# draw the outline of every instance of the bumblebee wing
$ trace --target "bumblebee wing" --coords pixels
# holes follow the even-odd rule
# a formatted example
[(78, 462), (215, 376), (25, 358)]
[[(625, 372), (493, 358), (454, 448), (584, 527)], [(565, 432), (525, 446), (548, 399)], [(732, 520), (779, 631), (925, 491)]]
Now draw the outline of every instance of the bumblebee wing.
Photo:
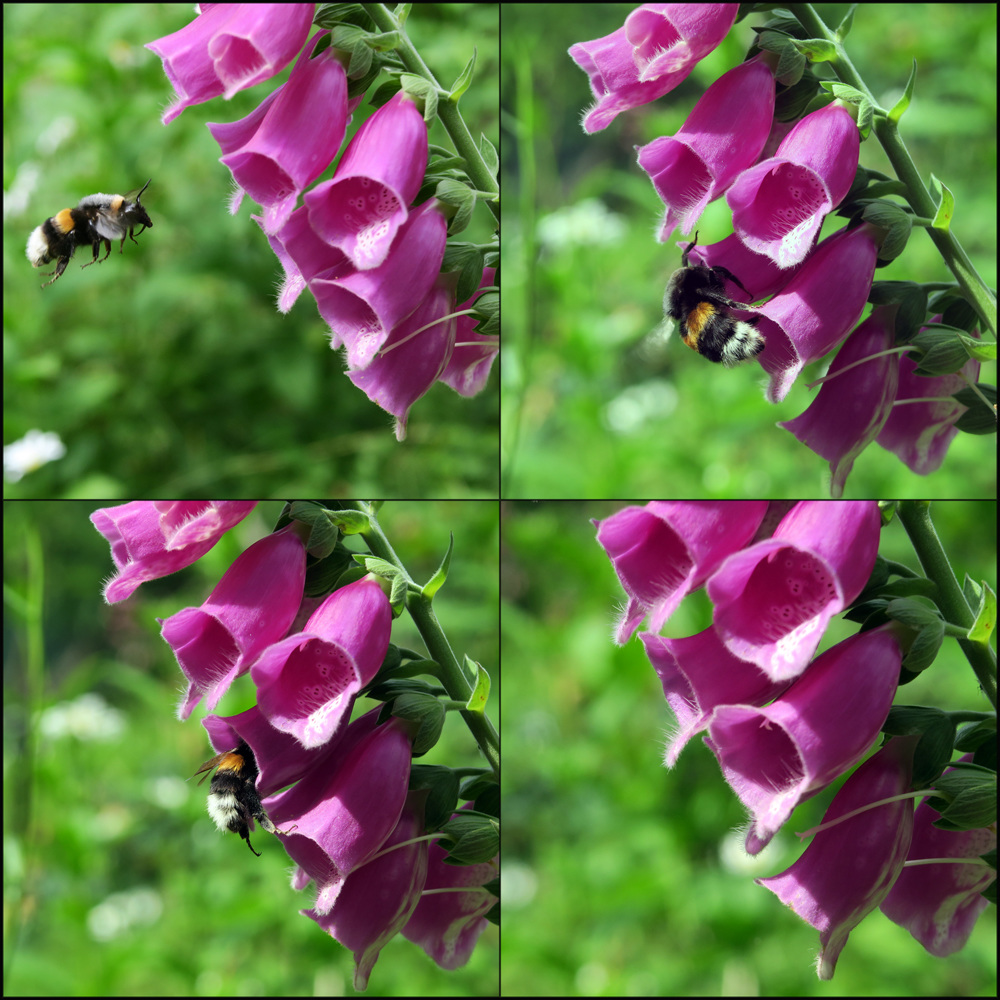
[(98, 210), (94, 219), (94, 227), (98, 234), (103, 238), (114, 240), (125, 235), (126, 228), (122, 223), (120, 213), (106, 206)]
[(85, 198), (81, 200), (78, 207), (84, 211), (94, 231), (103, 239), (114, 240), (124, 236), (127, 228), (122, 210), (125, 204), (124, 198), (117, 195), (108, 195), (99, 193)]

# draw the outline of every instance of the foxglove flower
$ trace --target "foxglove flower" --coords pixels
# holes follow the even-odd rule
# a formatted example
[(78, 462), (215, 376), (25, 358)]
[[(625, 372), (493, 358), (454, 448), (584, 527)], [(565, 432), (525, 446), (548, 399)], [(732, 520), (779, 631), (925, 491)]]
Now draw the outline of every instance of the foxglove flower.
[(300, 193), (320, 175), (339, 152), (346, 130), (349, 112), (358, 102), (348, 103), (346, 72), (332, 47), (313, 57), (317, 42), (327, 33), (321, 32), (315, 36), (301, 54), (287, 82), (263, 100), (258, 108), (241, 121), (226, 123), (208, 123), (208, 128), (224, 153), (220, 160), (231, 172), (240, 193), (230, 206), (232, 215), (237, 211), (244, 191), (264, 207), (263, 228), (270, 235), (280, 231), (292, 214)]
[(880, 518), (875, 501), (804, 501), (797, 504), (783, 519), (772, 536), (730, 556), (707, 581), (706, 590), (715, 607), (714, 623), (725, 645), (737, 657), (754, 662), (776, 682), (797, 676), (809, 662), (829, 621), (860, 594), (874, 567), (879, 542)]
[(846, 480), (858, 455), (874, 440), (891, 414), (898, 383), (898, 362), (891, 352), (894, 340), (893, 321), (896, 309), (877, 306), (869, 316), (848, 338), (831, 365), (825, 381), (814, 400), (803, 413), (791, 420), (778, 424), (816, 453), (830, 462), (831, 478), (831, 495), (836, 498), (842, 496)]
[(761, 57), (743, 62), (710, 85), (676, 134), (655, 139), (638, 150), (638, 164), (647, 173), (666, 208), (658, 239), (664, 243), (677, 226), (689, 233), (706, 206), (732, 185), (740, 173), (755, 163), (769, 136), (774, 113), (775, 83), (772, 71)]
[(164, 72), (173, 85), (177, 96), (160, 119), (166, 126), (188, 106), (205, 102), (221, 94), (228, 100), (238, 92), (274, 76), (290, 63), (301, 50), (311, 28), (315, 4), (208, 4), (201, 7), (196, 18), (181, 30), (145, 45), (163, 60)]
[(940, 467), (952, 441), (958, 433), (956, 423), (969, 408), (954, 399), (953, 394), (978, 381), (981, 362), (971, 357), (958, 372), (929, 377), (914, 374), (921, 361), (906, 354), (899, 358), (899, 382), (895, 403), (906, 403), (894, 407), (877, 437), (878, 444), (893, 453), (914, 472), (923, 475), (931, 474)]
[(251, 675), (257, 688), (259, 706), (275, 729), (295, 735), (305, 748), (315, 748), (329, 741), (350, 714), (354, 699), (360, 690), (372, 680), (384, 660), (389, 644), (392, 615), (388, 599), (374, 576), (366, 577), (333, 591), (310, 616), (303, 630), (269, 646), (252, 666)]
[(746, 851), (753, 856), (763, 849), (799, 803), (819, 791), (856, 764), (874, 742), (888, 714), (898, 682), (903, 651), (893, 622), (850, 637), (820, 655), (793, 685), (769, 706), (723, 705), (714, 709), (705, 741), (717, 758), (727, 781), (753, 818), (746, 839)]
[(358, 868), (347, 878), (332, 910), (325, 916), (314, 910), (304, 912), (354, 953), (355, 963), (354, 989), (361, 991), (366, 989), (373, 968), (383, 947), (406, 925), (421, 898), (427, 875), (429, 843), (422, 836), (424, 829), (424, 802), (428, 791), (410, 792), (395, 828), (385, 842), (379, 855)]
[[(490, 862), (471, 865), (447, 864), (448, 852), (436, 841), (430, 848), (424, 894), (402, 932), (403, 936), (418, 945), (441, 967), (450, 970), (466, 964), (480, 936), (489, 924), (485, 916), (497, 903), (497, 898), (482, 887), (499, 877), (498, 856)], [(467, 803), (462, 809), (473, 809), (472, 803)]]
[(620, 645), (627, 641), (646, 614), (650, 613), (649, 631), (657, 632), (688, 592), (700, 586), (726, 556), (742, 547), (753, 537), (767, 510), (767, 501), (734, 501), (723, 503), (704, 501), (652, 501), (644, 507), (627, 507), (604, 520), (593, 522), (598, 529), (597, 539), (609, 556), (630, 601), (616, 628), (616, 640)]
[(427, 126), (412, 97), (401, 90), (363, 123), (344, 152), (334, 177), (306, 193), (304, 199), (312, 229), (327, 243), (342, 250), (358, 270), (368, 270), (384, 263), (399, 228), (407, 218), (409, 205), (419, 192), (427, 166), (428, 150)]
[[(266, 805), (273, 819), (287, 826), (289, 818), (294, 818), (294, 828), (284, 840), (286, 849), (300, 868), (296, 882), (303, 884), (312, 879), (316, 886), (315, 911), (322, 916), (331, 912), (349, 875), (373, 858), (397, 826), (406, 799), (413, 747), (414, 724), (393, 716), (382, 725), (375, 725), (379, 709), (351, 722), (344, 732), (344, 744), (326, 768), (314, 769), (287, 792), (275, 797), (277, 806)], [(354, 731), (360, 731), (360, 739), (354, 739)]]
[[(960, 831), (941, 829), (933, 825), (940, 815), (925, 799), (916, 810), (912, 843), (905, 861), (912, 862), (928, 859), (942, 859), (940, 864), (905, 866), (882, 905), (881, 910), (888, 918), (906, 929), (932, 954), (938, 957), (946, 957), (964, 948), (979, 916), (990, 904), (982, 892), (996, 879), (996, 871), (978, 857), (995, 850), (997, 842), (996, 826)], [(958, 858), (969, 858), (970, 864), (953, 863)]]
[(445, 252), (447, 223), (437, 199), (431, 198), (410, 214), (397, 233), (390, 252), (382, 264), (369, 270), (340, 270), (333, 276), (316, 277), (309, 282), (321, 314), (332, 330), (334, 347), (342, 344), (346, 347), (348, 364), (353, 369), (366, 367), (387, 341), (393, 329), (415, 311), (426, 298), (438, 277)]
[(733, 211), (734, 228), (749, 250), (768, 256), (784, 269), (803, 262), (814, 244), (825, 218), (846, 196), (857, 173), (860, 139), (857, 123), (848, 111), (836, 101), (803, 117), (781, 142), (775, 155), (745, 170), (726, 193), (726, 199)]
[(250, 513), (258, 501), (135, 501), (94, 511), (90, 518), (96, 529), (108, 540), (118, 573), (107, 584), (104, 591), (105, 600), (110, 604), (128, 598), (142, 582), (163, 577), (192, 564), (213, 547), (224, 533)]
[(757, 360), (771, 376), (767, 392), (768, 401), (777, 402), (783, 399), (806, 364), (821, 358), (844, 341), (863, 313), (872, 282), (883, 232), (872, 225), (863, 224), (853, 229), (840, 232), (822, 241), (805, 261), (794, 277), (771, 299), (753, 310), (761, 317), (758, 327), (768, 344)]
[(713, 627), (694, 636), (672, 639), (646, 632), (638, 633), (647, 654), (661, 682), (665, 698), (677, 721), (677, 729), (668, 739), (664, 761), (665, 767), (672, 768), (684, 746), (693, 736), (707, 728), (712, 712), (717, 706), (727, 704), (764, 705), (790, 687), (791, 681), (774, 682), (753, 664), (736, 658), (721, 643)]
[[(443, 370), (437, 378), (462, 396), (472, 397), (484, 388), (494, 361), (499, 351), (499, 340), (497, 335), (483, 334), (475, 332), (476, 318), (468, 316), (458, 316), (455, 346)], [(486, 288), (494, 284), (495, 268), (485, 267), (479, 288)], [(457, 311), (461, 313), (471, 308), (479, 295), (478, 290), (469, 300), (458, 305)], [(497, 295), (496, 291), (487, 294)]]
[(771, 891), (802, 918), (820, 932), (821, 949), (817, 961), (817, 973), (822, 980), (832, 979), (840, 953), (852, 929), (882, 902), (903, 866), (913, 831), (913, 809), (909, 797), (868, 808), (873, 803), (903, 795), (910, 790), (913, 751), (920, 737), (894, 738), (857, 770), (838, 792), (823, 818), (823, 826), (858, 809), (866, 810), (818, 833), (799, 859), (782, 874), (754, 880)]
[(197, 703), (205, 696), (208, 709), (213, 709), (236, 677), (246, 672), (263, 651), (286, 634), (300, 606), (305, 578), (305, 547), (293, 524), (256, 542), (239, 555), (201, 606), (185, 608), (162, 621), (162, 636), (171, 647), (189, 683), (180, 711), (180, 718), (187, 718)]
[(413, 404), (430, 389), (441, 373), (454, 347), (456, 323), (454, 312), (454, 281), (451, 275), (441, 275), (421, 305), (394, 329), (376, 356), (365, 367), (347, 372), (349, 379), (373, 401), (395, 417), (395, 437), (400, 441), (405, 439), (409, 411)]
[(629, 13), (623, 27), (602, 38), (573, 45), (569, 50), (570, 57), (589, 75), (591, 89), (598, 102), (584, 113), (584, 128), (589, 134), (607, 127), (620, 112), (653, 101), (674, 89), (690, 74), (697, 62), (719, 45), (735, 21), (738, 10), (737, 4), (645, 4)]

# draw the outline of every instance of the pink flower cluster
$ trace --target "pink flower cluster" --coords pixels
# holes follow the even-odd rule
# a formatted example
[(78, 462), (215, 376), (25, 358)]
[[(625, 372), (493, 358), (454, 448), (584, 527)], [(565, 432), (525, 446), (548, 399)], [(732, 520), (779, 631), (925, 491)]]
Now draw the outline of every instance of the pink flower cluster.
[[(235, 213), (245, 192), (264, 209), (256, 218), (285, 272), (278, 308), (285, 313), (308, 288), (330, 330), (332, 348), (345, 348), (349, 379), (395, 418), (396, 438), (404, 439), (410, 407), (439, 380), (466, 397), (481, 391), (499, 348), (497, 337), (475, 332), (476, 321), (467, 314), (482, 290), (492, 287), (496, 268), (480, 266), (462, 287), (475, 294), (458, 305), (459, 273), (452, 268), (443, 271), (447, 229), (456, 210), (424, 192), (428, 162), (428, 95), (421, 83), (398, 91), (367, 119), (344, 149), (347, 124), (365, 96), (357, 52), (336, 49), (327, 29), (308, 37), (315, 13), (313, 4), (227, 4), (203, 6), (190, 25), (147, 46), (160, 56), (178, 96), (163, 115), (165, 125), (190, 105), (233, 93), (272, 77), (295, 59), (291, 76), (242, 121), (208, 125), (238, 188), (230, 209)], [(333, 177), (309, 188), (340, 154)]]
[[(909, 930), (932, 954), (945, 955), (962, 948), (987, 900), (980, 894), (996, 873), (975, 858), (995, 845), (995, 829), (944, 831), (931, 825), (940, 815), (926, 803), (913, 813), (911, 786), (918, 735), (894, 737), (866, 759), (887, 720), (913, 633), (894, 620), (862, 631), (815, 655), (828, 623), (861, 595), (876, 564), (881, 517), (875, 501), (745, 502), (652, 501), (643, 507), (629, 507), (596, 524), (598, 540), (611, 560), (629, 599), (615, 634), (624, 643), (648, 615), (649, 630), (638, 633), (677, 721), (666, 748), (665, 765), (673, 767), (688, 740), (700, 733), (749, 816), (745, 844), (748, 854), (759, 854), (802, 801), (817, 794), (861, 763), (837, 794), (810, 846), (786, 872), (759, 881), (820, 932), (819, 976), (829, 980), (851, 929), (876, 907)], [(713, 605), (713, 625), (696, 636), (669, 639), (657, 633), (685, 595), (703, 586)], [(906, 862), (930, 858), (972, 858), (971, 863), (904, 869)]]

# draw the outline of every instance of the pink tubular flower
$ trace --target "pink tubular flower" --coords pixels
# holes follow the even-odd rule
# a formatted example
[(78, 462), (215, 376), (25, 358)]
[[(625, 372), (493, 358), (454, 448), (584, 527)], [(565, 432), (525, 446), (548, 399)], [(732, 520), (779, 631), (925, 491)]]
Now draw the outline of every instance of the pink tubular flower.
[[(866, 810), (832, 827), (818, 831), (800, 858), (783, 874), (754, 881), (775, 893), (782, 901), (820, 932), (821, 949), (816, 963), (819, 979), (832, 979), (839, 956), (851, 930), (882, 902), (900, 871), (910, 844), (913, 827), (913, 810), (909, 799), (901, 798)], [(911, 736), (891, 740), (859, 768), (838, 792), (823, 818), (823, 825), (881, 800), (904, 795), (910, 790), (913, 752), (919, 737)]]
[(971, 357), (958, 373), (929, 377), (913, 374), (921, 362), (904, 354), (899, 360), (899, 384), (893, 409), (876, 439), (878, 444), (894, 454), (914, 472), (925, 476), (940, 468), (951, 442), (958, 432), (955, 425), (968, 408), (952, 397), (954, 393), (977, 381), (980, 373), (980, 362)]
[(213, 547), (222, 535), (250, 513), (258, 501), (135, 501), (118, 506), (96, 510), (89, 516), (95, 527), (111, 544), (111, 553), (119, 572), (105, 585), (104, 598), (110, 604), (126, 599), (145, 581), (160, 578), (192, 564)]
[(221, 94), (228, 100), (237, 92), (277, 75), (299, 53), (311, 27), (315, 4), (209, 4), (202, 6), (197, 18), (181, 30), (145, 45), (163, 60), (164, 71), (178, 95), (161, 117), (163, 124), (168, 124), (188, 106), (204, 102)]
[[(280, 312), (287, 313), (314, 277), (332, 278), (351, 275), (355, 270), (344, 253), (322, 241), (309, 225), (307, 209), (301, 205), (289, 217), (279, 231), (273, 234), (265, 234), (284, 271), (284, 278), (278, 296), (278, 307)], [(251, 216), (264, 229), (263, 217)], [(333, 347), (342, 346), (340, 340), (335, 338)]]
[(602, 38), (573, 45), (569, 50), (570, 57), (589, 75), (592, 93), (598, 102), (585, 112), (583, 124), (586, 132), (592, 133), (607, 127), (619, 113), (657, 99), (676, 87), (688, 76), (698, 61), (717, 47), (734, 23), (738, 10), (738, 4), (646, 4), (630, 12), (623, 27)]
[(769, 301), (753, 310), (762, 317), (759, 328), (766, 341), (766, 348), (757, 358), (771, 377), (767, 395), (772, 403), (784, 398), (805, 365), (822, 357), (843, 341), (862, 315), (872, 283), (881, 231), (866, 223), (853, 229), (837, 233), (820, 243), (793, 278)]
[(371, 972), (383, 948), (406, 924), (420, 900), (427, 876), (429, 844), (423, 836), (425, 790), (410, 792), (396, 826), (385, 842), (379, 855), (353, 871), (347, 878), (332, 910), (328, 915), (321, 915), (315, 910), (305, 912), (338, 941), (354, 953), (355, 961), (354, 989), (364, 991), (367, 987)]
[(665, 767), (672, 768), (684, 746), (693, 736), (707, 728), (712, 712), (718, 706), (727, 704), (764, 705), (790, 687), (790, 681), (773, 682), (753, 664), (734, 657), (719, 640), (713, 627), (694, 636), (672, 639), (641, 631), (639, 637), (662, 684), (665, 699), (677, 719), (678, 729), (668, 740), (664, 761)]
[(705, 742), (717, 757), (725, 778), (753, 818), (746, 839), (746, 851), (753, 856), (765, 847), (798, 804), (856, 765), (874, 741), (889, 712), (898, 681), (903, 653), (895, 622), (854, 635), (821, 654), (798, 679), (772, 704), (762, 707), (733, 704), (719, 706), (712, 713)]
[(412, 97), (401, 90), (360, 127), (343, 155), (333, 178), (320, 184), (304, 196), (311, 227), (325, 242), (342, 250), (357, 269), (362, 271), (377, 267), (385, 261), (397, 232), (407, 217), (408, 207), (420, 189), (427, 166), (428, 152), (427, 126)]
[(310, 57), (324, 32), (317, 35), (301, 54), (288, 81), (266, 98), (257, 109), (240, 122), (207, 124), (224, 154), (220, 161), (229, 168), (237, 185), (264, 208), (264, 230), (273, 235), (287, 222), (295, 207), (299, 194), (322, 173), (337, 155), (345, 135), (349, 110), (346, 73), (334, 49), (329, 48), (317, 56)]
[[(979, 916), (990, 904), (981, 893), (996, 879), (996, 871), (979, 858), (995, 849), (997, 842), (996, 827), (959, 831), (937, 828), (933, 824), (941, 816), (925, 799), (916, 810), (912, 843), (906, 858), (907, 863), (881, 906), (882, 911), (890, 920), (907, 929), (928, 952), (938, 957), (946, 957), (964, 948)], [(943, 859), (941, 864), (912, 866), (908, 863), (926, 859)], [(956, 858), (969, 858), (970, 864), (951, 863)], [(973, 755), (967, 755), (961, 760), (971, 760)]]
[(813, 112), (798, 122), (780, 144), (775, 156), (746, 170), (727, 191), (726, 199), (733, 211), (734, 226), (740, 238), (750, 250), (768, 256), (784, 269), (805, 261), (825, 218), (846, 197), (857, 171), (860, 140), (857, 124), (845, 108), (835, 102)]
[(348, 378), (374, 402), (395, 417), (395, 435), (398, 442), (405, 439), (409, 410), (416, 401), (427, 392), (438, 378), (454, 348), (456, 323), (454, 315), (454, 280), (452, 275), (441, 275), (422, 304), (394, 329), (376, 356), (364, 368), (348, 371)]
[[(466, 964), (481, 934), (489, 926), (485, 915), (498, 903), (497, 897), (481, 887), (499, 877), (498, 856), (486, 863), (471, 865), (446, 864), (447, 852), (436, 842), (431, 845), (424, 894), (402, 932), (405, 937), (422, 948), (442, 969), (453, 970)], [(462, 809), (471, 809), (473, 804), (467, 803)]]
[(275, 729), (295, 736), (305, 748), (315, 748), (329, 741), (349, 717), (355, 696), (374, 677), (384, 660), (389, 644), (392, 614), (388, 599), (375, 578), (367, 577), (336, 590), (312, 613), (303, 630), (269, 646), (252, 666), (251, 675), (258, 690), (258, 705)]
[(331, 912), (349, 875), (377, 854), (398, 823), (407, 794), (412, 754), (412, 724), (394, 716), (382, 725), (376, 725), (378, 708), (349, 724), (337, 749), (324, 768), (314, 768), (293, 787), (266, 804), (273, 821), (288, 826), (289, 818), (295, 821), (284, 841), (287, 851), (301, 870), (300, 881), (314, 880), (317, 890), (315, 909), (320, 916)]
[(772, 71), (761, 57), (744, 62), (721, 77), (709, 86), (683, 125), (673, 137), (660, 137), (638, 149), (638, 165), (648, 173), (666, 209), (658, 239), (665, 242), (677, 226), (688, 233), (708, 203), (721, 195), (743, 171), (755, 163), (768, 138), (774, 113), (775, 85)]
[(439, 203), (432, 198), (410, 214), (399, 230), (390, 252), (384, 263), (373, 269), (315, 278), (308, 283), (321, 313), (334, 335), (333, 346), (346, 345), (348, 365), (353, 368), (366, 368), (389, 337), (392, 329), (413, 313), (426, 298), (439, 274), (444, 255), (446, 240), (446, 222)]
[(701, 585), (726, 557), (746, 544), (758, 529), (767, 510), (767, 501), (733, 501), (722, 503), (707, 501), (652, 501), (644, 507), (626, 507), (603, 521), (594, 521), (598, 542), (606, 551), (629, 598), (628, 606), (616, 627), (616, 643), (624, 644), (647, 613), (651, 614), (649, 631), (658, 631), (686, 594)]
[(243, 552), (226, 572), (207, 600), (198, 608), (185, 608), (162, 621), (162, 636), (171, 647), (189, 684), (180, 711), (181, 719), (187, 718), (197, 703), (205, 696), (209, 710), (214, 707), (236, 677), (245, 672), (264, 649), (285, 635), (301, 604), (305, 575), (305, 548), (293, 525), (262, 538)]
[(714, 605), (714, 623), (724, 644), (735, 656), (753, 662), (776, 682), (798, 676), (809, 662), (830, 619), (852, 602), (861, 592), (873, 569), (879, 543), (880, 517), (875, 501), (804, 501), (797, 504), (783, 519), (772, 536), (728, 557), (707, 582), (706, 590)]
[[(461, 395), (467, 397), (474, 396), (485, 387), (492, 365), (499, 351), (499, 340), (496, 335), (477, 333), (475, 329), (476, 321), (474, 317), (460, 316), (457, 322), (455, 346), (439, 379)], [(479, 290), (493, 286), (495, 278), (495, 267), (485, 267)], [(471, 309), (479, 295), (478, 291), (468, 300), (458, 305), (457, 309), (459, 313)], [(486, 294), (498, 295), (498, 291)]]
[(889, 417), (897, 387), (898, 362), (892, 353), (894, 308), (877, 307), (863, 323), (850, 335), (830, 367), (826, 378), (815, 399), (803, 413), (793, 419), (778, 424), (816, 453), (830, 462), (831, 476), (831, 496), (841, 497), (855, 459), (875, 438)]

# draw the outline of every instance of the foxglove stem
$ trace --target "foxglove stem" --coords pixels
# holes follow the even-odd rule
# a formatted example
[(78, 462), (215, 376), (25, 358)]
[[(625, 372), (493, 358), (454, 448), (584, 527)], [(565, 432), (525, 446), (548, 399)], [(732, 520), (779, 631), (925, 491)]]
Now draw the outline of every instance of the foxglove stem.
[[(361, 532), (373, 554), (385, 560), (398, 569), (409, 583), (406, 601), (408, 610), (429, 652), (440, 667), (440, 680), (451, 697), (465, 705), (472, 693), (472, 683), (462, 667), (433, 611), (430, 599), (422, 594), (378, 524), (376, 506), (366, 503), (361, 506), (368, 516), (370, 526)], [(463, 711), (462, 715), (495, 774), (499, 777), (499, 737), (491, 721), (485, 714)]]
[(492, 193), (493, 197), (487, 204), (499, 222), (499, 186), (482, 157), (479, 149), (458, 109), (457, 102), (448, 99), (446, 90), (442, 88), (409, 39), (402, 25), (386, 4), (367, 3), (362, 5), (367, 13), (383, 32), (398, 32), (400, 39), (396, 52), (408, 71), (426, 79), (438, 90), (442, 98), (438, 106), (438, 116), (460, 155), (464, 158), (468, 175), (480, 191)]
[[(898, 514), (926, 574), (937, 586), (937, 601), (947, 621), (971, 628), (975, 616), (968, 604), (930, 517), (930, 501), (899, 501)], [(985, 695), (996, 712), (997, 706), (997, 667), (995, 651), (986, 643), (980, 643), (967, 639), (957, 639), (958, 643), (973, 669)]]

